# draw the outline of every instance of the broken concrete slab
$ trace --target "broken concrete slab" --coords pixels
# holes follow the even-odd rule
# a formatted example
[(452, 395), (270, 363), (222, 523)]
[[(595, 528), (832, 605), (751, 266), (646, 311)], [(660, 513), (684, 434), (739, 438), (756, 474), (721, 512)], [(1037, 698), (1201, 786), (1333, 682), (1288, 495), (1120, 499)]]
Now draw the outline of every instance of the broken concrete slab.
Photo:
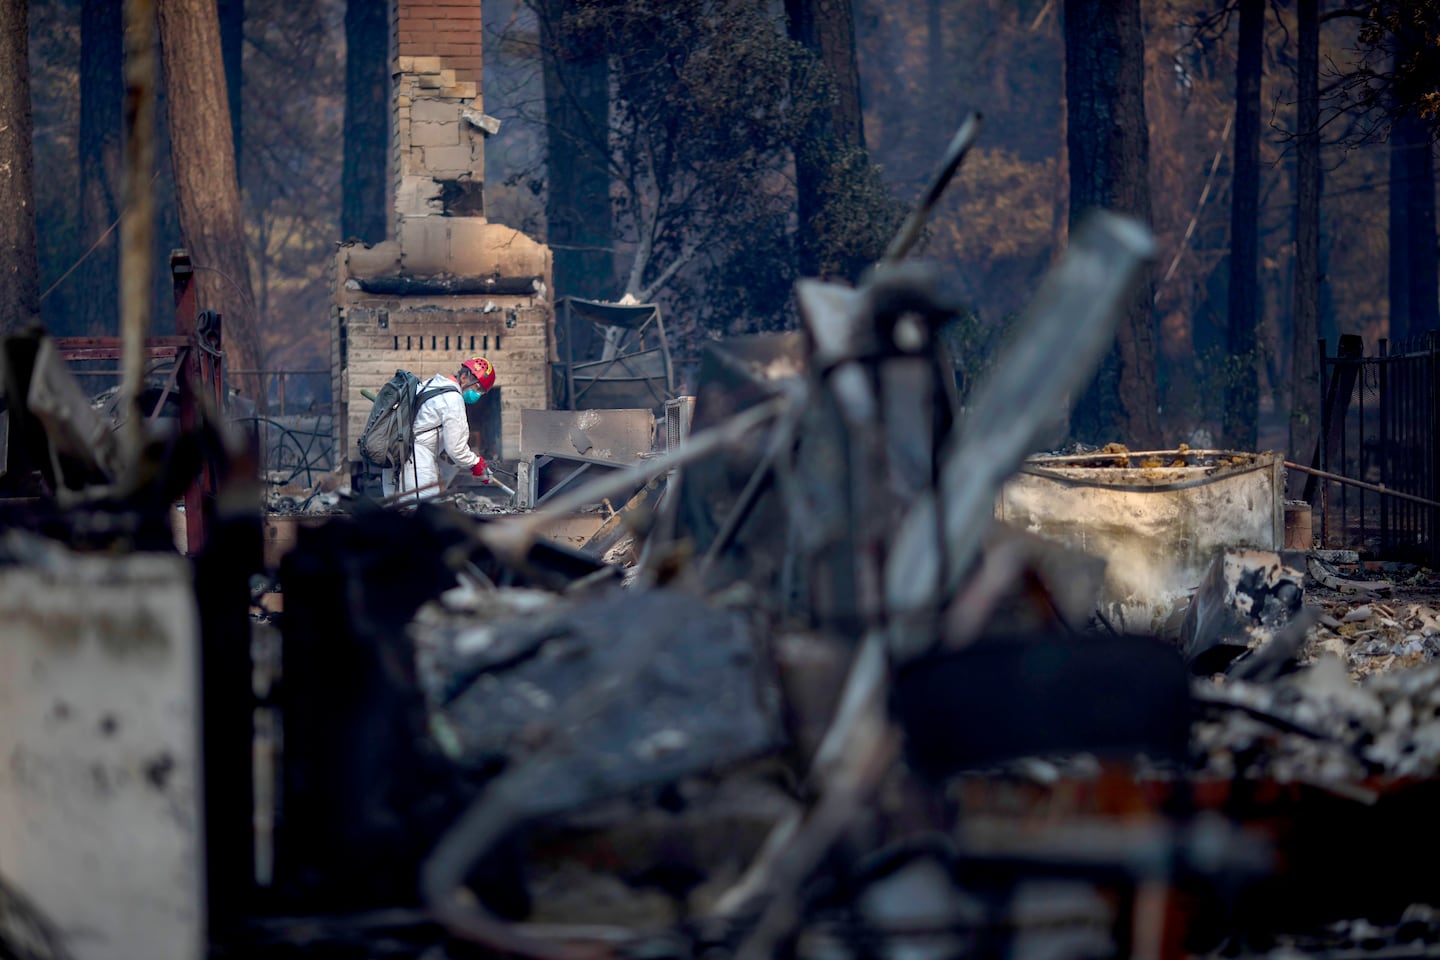
[(1342, 594), (1364, 597), (1377, 597), (1393, 592), (1393, 584), (1386, 580), (1359, 580), (1343, 578), (1327, 563), (1313, 554), (1308, 560), (1307, 568), (1310, 575), (1319, 585)]

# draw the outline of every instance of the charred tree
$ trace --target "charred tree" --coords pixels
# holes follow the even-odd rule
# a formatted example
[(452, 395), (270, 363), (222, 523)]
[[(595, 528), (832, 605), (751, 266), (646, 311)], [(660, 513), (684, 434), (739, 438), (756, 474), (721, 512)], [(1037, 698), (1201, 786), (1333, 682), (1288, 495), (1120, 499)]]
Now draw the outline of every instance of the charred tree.
[(1398, 122), (1392, 125), (1389, 142), (1388, 237), (1388, 291), (1389, 335), (1398, 349), (1410, 334), (1410, 257), (1408, 247), (1410, 240), (1409, 214), (1411, 201), (1409, 175), (1407, 160), (1413, 149), (1406, 134), (1405, 125)]
[[(1403, 97), (1401, 88), (1392, 92), (1392, 121), (1389, 145), (1390, 211), (1389, 234), (1389, 294), (1390, 336), (1398, 344), (1437, 327), (1437, 282), (1436, 201), (1431, 132), (1417, 114), (1418, 106)], [(1415, 60), (1421, 40), (1412, 29), (1400, 28), (1395, 34), (1394, 71), (1397, 76), (1406, 75), (1407, 65)]]
[(28, 0), (0, 0), (0, 74), (6, 81), (0, 84), (0, 207), (6, 212), (0, 219), (0, 334), (18, 330), (37, 320), (39, 303), (38, 257), (34, 205), (32, 137), (33, 122), (30, 97), (28, 53)]
[(1318, 0), (1298, 0), (1296, 16), (1298, 21), (1295, 246), (1289, 437), (1289, 450), (1292, 461), (1307, 463), (1318, 439), (1321, 397), (1319, 360), (1315, 345), (1319, 334), (1320, 276), (1320, 203), (1321, 181), (1319, 118), (1319, 31)]
[(609, 79), (606, 54), (590, 37), (579, 36), (565, 28), (565, 14), (574, 7), (574, 0), (537, 0), (541, 38), (548, 146), (546, 210), (547, 240), (553, 251), (555, 283), (559, 294), (605, 299), (614, 295), (615, 269), (613, 253), (614, 231), (610, 197), (609, 146)]
[(1437, 247), (1436, 216), (1437, 195), (1434, 176), (1433, 145), (1422, 129), (1415, 141), (1410, 161), (1413, 187), (1410, 227), (1411, 334), (1433, 331), (1440, 327), (1440, 305), (1437, 301), (1437, 288), (1440, 284), (1440, 265), (1437, 261), (1440, 251)]
[(81, 14), (80, 115), (78, 142), (80, 164), (81, 242), (77, 258), (95, 245), (81, 269), (83, 325), (89, 335), (116, 335), (119, 322), (119, 246), (117, 233), (112, 229), (118, 215), (117, 192), (121, 167), (123, 30), (122, 0), (83, 0)]
[[(945, 52), (942, 14), (943, 0), (927, 0), (926, 8), (927, 58), (927, 81), (929, 97), (936, 105), (948, 103), (946, 79), (949, 65)], [(943, 116), (948, 127), (950, 118), (948, 110)]]
[(217, 12), (220, 26), (221, 48), (230, 118), (232, 141), (238, 181), (244, 182), (241, 170), (243, 125), (242, 106), (243, 74), (244, 0), (217, 0)]
[[(815, 230), (826, 205), (826, 194), (833, 192), (828, 181), (839, 174), (838, 164), (845, 155), (865, 148), (852, 4), (846, 0), (785, 0), (790, 37), (811, 52), (820, 68), (820, 86), (830, 107), (811, 111), (809, 120), (797, 136), (793, 146), (796, 168), (799, 264), (802, 275), (822, 273), (820, 250), (822, 241)], [(866, 262), (850, 262), (836, 265), (854, 281)]]
[(388, 5), (370, 0), (347, 0), (345, 16), (346, 47), (344, 136), (345, 146), (342, 174), (341, 238), (377, 244), (387, 237), (386, 164), (389, 133), (389, 86), (390, 82)]
[(1263, 68), (1263, 39), (1265, 0), (1239, 0), (1239, 33), (1236, 75), (1236, 112), (1233, 162), (1227, 346), (1228, 359), (1223, 426), (1224, 441), (1234, 449), (1253, 450), (1258, 442), (1257, 336), (1259, 307), (1258, 270), (1259, 152), (1261, 103), (1260, 86)]
[[(1070, 187), (1070, 220), (1072, 227), (1089, 208), (1102, 207), (1131, 215), (1148, 224), (1152, 216), (1148, 182), (1149, 144), (1143, 93), (1143, 40), (1139, 0), (1064, 0), (1065, 69)], [(1095, 378), (1071, 410), (1071, 433), (1078, 440), (1093, 442), (1120, 440), (1133, 447), (1150, 448), (1160, 443), (1153, 308), (1153, 274), (1147, 272), (1118, 327), (1116, 341)]]
[[(221, 54), (219, 25), (214, 0), (158, 0), (158, 16), (176, 196), (183, 238), (196, 268), (202, 306), (219, 311), (223, 315), (227, 370), (259, 370), (262, 362), (248, 256), (232, 146), (232, 133)], [(256, 395), (254, 378), (240, 378), (241, 388), (262, 404), (264, 398)]]

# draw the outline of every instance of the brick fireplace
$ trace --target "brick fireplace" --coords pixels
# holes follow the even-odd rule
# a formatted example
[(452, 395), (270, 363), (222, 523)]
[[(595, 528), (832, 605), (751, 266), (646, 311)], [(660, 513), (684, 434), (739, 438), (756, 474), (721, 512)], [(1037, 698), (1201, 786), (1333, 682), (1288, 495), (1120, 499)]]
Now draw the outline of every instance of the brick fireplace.
[(470, 410), (473, 446), (489, 459), (508, 459), (516, 456), (521, 408), (549, 408), (554, 336), (551, 256), (548, 247), (511, 228), (484, 219), (484, 140), (498, 131), (498, 124), (484, 113), (481, 89), (481, 25), (479, 0), (394, 0), (392, 7), (391, 237), (381, 244), (343, 243), (336, 254), (332, 338), (337, 444), (343, 460), (358, 468), (355, 442), (372, 405), (360, 391), (374, 392), (400, 367), (424, 378), (436, 373), (453, 373), (460, 361), (474, 355), (487, 355), (497, 369), (497, 388)]

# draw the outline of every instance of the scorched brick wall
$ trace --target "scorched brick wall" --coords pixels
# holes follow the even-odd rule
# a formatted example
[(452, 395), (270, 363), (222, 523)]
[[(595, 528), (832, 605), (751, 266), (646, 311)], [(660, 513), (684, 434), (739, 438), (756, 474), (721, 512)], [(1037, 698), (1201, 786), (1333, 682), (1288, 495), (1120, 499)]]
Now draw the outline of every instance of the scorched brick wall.
[(480, 83), (482, 68), (482, 28), (480, 0), (397, 0), (394, 8), (398, 56), (403, 57), (441, 57), (446, 69), (455, 70), (456, 80)]

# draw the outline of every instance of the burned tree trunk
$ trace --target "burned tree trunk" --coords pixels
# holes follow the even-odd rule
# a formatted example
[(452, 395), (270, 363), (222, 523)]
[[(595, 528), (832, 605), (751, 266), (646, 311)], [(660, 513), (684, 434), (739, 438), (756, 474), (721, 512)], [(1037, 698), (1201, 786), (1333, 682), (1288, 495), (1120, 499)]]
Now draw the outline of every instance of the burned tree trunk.
[(346, 59), (344, 134), (345, 148), (342, 175), (341, 237), (346, 240), (356, 239), (370, 244), (386, 240), (387, 232), (386, 170), (389, 130), (390, 65), (388, 59), (389, 29), (386, 4), (367, 0), (348, 0), (345, 13)]
[(1437, 301), (1437, 288), (1440, 284), (1440, 265), (1437, 261), (1440, 251), (1437, 247), (1436, 218), (1437, 199), (1434, 175), (1433, 144), (1418, 120), (1410, 161), (1410, 176), (1413, 184), (1410, 220), (1410, 237), (1408, 248), (1411, 256), (1409, 273), (1411, 285), (1410, 300), (1412, 334), (1436, 330), (1440, 325), (1440, 305)]
[(98, 243), (81, 268), (83, 324), (89, 335), (115, 335), (118, 329), (119, 243), (113, 227), (119, 211), (115, 193), (119, 183), (122, 118), (122, 47), (123, 29), (121, 0), (83, 0), (81, 16), (80, 117), (78, 140), (80, 165), (81, 241), (77, 257)]
[(0, 333), (19, 330), (37, 319), (39, 300), (38, 258), (34, 209), (32, 131), (28, 54), (28, 0), (0, 0), (0, 76), (7, 78), (0, 86), (0, 207), (6, 212), (0, 219)]
[[(159, 0), (158, 13), (176, 193), (183, 236), (196, 268), (202, 305), (223, 314), (227, 370), (259, 370), (261, 357), (248, 256), (236, 174), (217, 15), (214, 0)], [(254, 378), (240, 381), (241, 390), (256, 395)]]
[[(825, 204), (826, 184), (845, 152), (865, 149), (852, 5), (844, 0), (786, 0), (785, 5), (791, 38), (808, 49), (818, 61), (830, 98), (830, 108), (814, 111), (813, 120), (798, 135), (793, 146), (796, 170), (799, 262), (801, 272), (806, 275), (820, 274), (819, 240), (815, 231)], [(865, 264), (844, 264), (843, 271), (857, 273)]]
[[(1070, 221), (1072, 228), (1089, 208), (1102, 207), (1132, 215), (1148, 225), (1152, 216), (1148, 179), (1148, 130), (1143, 97), (1143, 42), (1139, 0), (1066, 0), (1064, 7), (1065, 70), (1067, 105), (1067, 142), (1070, 171)], [(1094, 380), (1076, 402), (1071, 415), (1071, 433), (1078, 439), (1093, 442), (1116, 440), (1144, 448), (1160, 443), (1153, 315), (1153, 275), (1147, 270), (1118, 327), (1114, 345)]]
[(244, 182), (241, 170), (243, 121), (242, 116), (244, 10), (244, 0), (217, 0), (217, 12), (220, 29), (222, 56), (230, 115), (231, 135), (237, 173), (237, 182)]
[(1227, 351), (1232, 367), (1227, 370), (1223, 433), (1227, 444), (1236, 449), (1253, 450), (1258, 442), (1257, 328), (1260, 302), (1258, 284), (1258, 201), (1259, 193), (1260, 85), (1263, 68), (1263, 39), (1265, 0), (1240, 0), (1239, 35), (1236, 75), (1236, 111), (1232, 195), (1229, 303)]
[(1318, 77), (1319, 49), (1318, 0), (1298, 0), (1297, 11), (1298, 25), (1296, 191), (1295, 232), (1296, 243), (1293, 303), (1289, 445), (1291, 459), (1303, 463), (1308, 462), (1318, 437), (1321, 398), (1319, 360), (1315, 345), (1319, 334), (1320, 256), (1320, 190), (1321, 186)]
[(615, 276), (608, 149), (609, 77), (605, 52), (565, 30), (563, 19), (574, 0), (540, 0), (536, 5), (541, 32), (548, 149), (546, 210), (547, 240), (553, 251), (553, 270), (558, 293), (604, 299), (614, 295)]
[(1392, 127), (1389, 140), (1388, 241), (1388, 292), (1389, 336), (1398, 349), (1410, 334), (1410, 257), (1409, 253), (1410, 231), (1409, 215), (1411, 202), (1409, 172), (1406, 161), (1412, 149), (1402, 122), (1396, 121)]
[[(1434, 183), (1433, 146), (1427, 125), (1416, 113), (1418, 108), (1409, 96), (1393, 90), (1389, 107), (1392, 117), (1389, 156), (1390, 203), (1389, 242), (1389, 299), (1390, 337), (1398, 344), (1437, 327), (1437, 292), (1436, 197)], [(1399, 77), (1412, 70), (1424, 41), (1413, 25), (1401, 28), (1394, 36), (1394, 74)]]

